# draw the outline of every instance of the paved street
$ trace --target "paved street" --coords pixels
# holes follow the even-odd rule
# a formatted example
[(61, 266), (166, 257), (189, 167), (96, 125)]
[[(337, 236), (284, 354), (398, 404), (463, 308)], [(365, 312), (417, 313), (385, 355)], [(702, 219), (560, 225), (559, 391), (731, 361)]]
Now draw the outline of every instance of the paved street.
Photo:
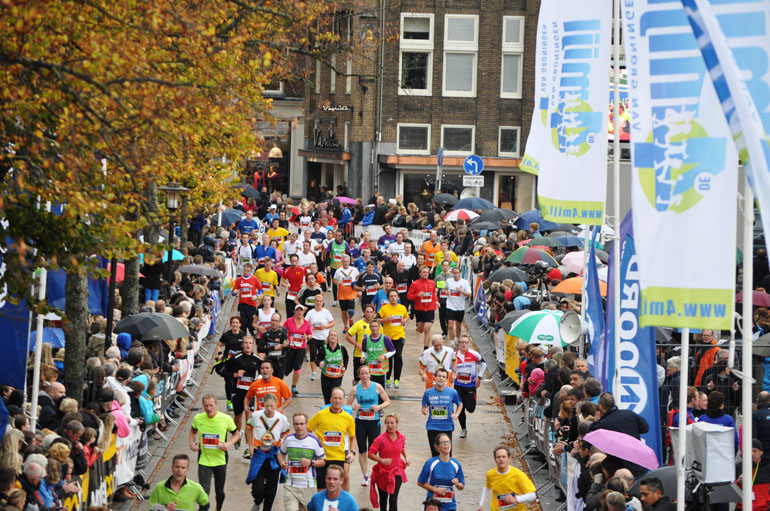
[[(486, 471), (494, 466), (491, 449), (502, 442), (511, 445), (511, 426), (502, 413), (494, 386), (486, 382), (481, 385), (478, 393), (479, 401), (475, 414), (469, 416), (468, 426), (469, 434), (466, 439), (458, 439), (460, 425), (456, 424), (453, 456), (461, 462), (466, 478), (466, 490), (457, 493), (458, 510), (476, 509), (480, 497)], [(417, 486), (417, 478), (424, 463), (430, 456), (425, 428), (425, 417), (421, 414), (420, 403), (424, 388), (418, 373), (418, 360), (422, 350), (422, 339), (416, 339), (415, 322), (411, 321), (407, 326), (407, 342), (404, 351), (405, 366), (400, 390), (388, 389), (393, 402), (387, 410), (396, 412), (400, 418), (400, 431), (407, 437), (406, 447), (413, 464), (407, 470), (408, 482), (402, 486), (399, 500), (404, 510), (422, 509), (416, 504), (425, 498), (426, 492)], [(230, 455), (224, 511), (248, 511), (252, 504), (250, 490), (245, 483), (249, 462), (241, 457), (241, 450)], [(309, 366), (306, 361), (298, 388), (300, 393), (290, 406), (287, 415), (290, 419), (293, 412), (302, 411), (312, 415), (323, 405), (319, 381), (310, 381)], [(185, 452), (194, 457), (188, 448), (187, 436), (191, 419), (187, 417), (169, 448), (169, 454), (161, 463), (153, 484), (170, 475), (170, 461), (174, 454)], [(369, 506), (369, 488), (360, 486), (362, 476), (357, 460), (351, 466), (351, 492), (361, 507)], [(220, 399), (220, 411), (226, 411), (223, 380), (215, 373), (206, 377), (198, 395), (212, 393)], [(333, 313), (337, 326), (341, 325), (340, 309), (331, 306), (331, 295), (327, 293), (326, 307)], [(352, 385), (352, 375), (349, 369), (342, 386), (348, 391)], [(197, 466), (194, 462), (189, 474), (197, 479)], [(275, 509), (282, 511), (280, 488)], [(199, 400), (193, 413), (200, 413), (202, 409)], [(441, 333), (437, 322), (433, 328), (433, 333)], [(277, 301), (283, 313), (283, 300), (282, 296)], [(512, 456), (519, 467), (518, 455)], [(369, 462), (369, 471), (374, 463)]]

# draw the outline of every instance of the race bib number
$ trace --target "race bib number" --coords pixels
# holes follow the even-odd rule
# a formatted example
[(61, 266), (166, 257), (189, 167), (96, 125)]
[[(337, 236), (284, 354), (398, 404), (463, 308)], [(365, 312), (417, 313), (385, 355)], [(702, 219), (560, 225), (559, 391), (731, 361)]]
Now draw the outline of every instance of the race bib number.
[(342, 367), (338, 365), (327, 365), (326, 368), (326, 372), (327, 376), (336, 377), (342, 375)]
[(449, 418), (449, 415), (447, 406), (441, 406), (438, 405), (430, 407), (431, 417), (435, 420), (445, 420)]
[(447, 297), (447, 293), (446, 289), (439, 289), (439, 297), (443, 299), (446, 299)]
[(508, 493), (502, 494), (497, 496), (498, 509), (502, 510), (506, 510), (515, 508), (519, 504), (505, 504), (505, 498), (510, 495), (515, 497), (515, 493)]
[(365, 410), (361, 409), (362, 410), (359, 410), (358, 418), (362, 420), (375, 420), (376, 418), (376, 412), (370, 409), (369, 410)]
[(425, 293), (421, 293), (421, 303), (432, 303), (433, 294), (430, 292), (423, 292)]
[(366, 289), (366, 293), (368, 296), (372, 296), (376, 294), (377, 293), (377, 289), (374, 287), (369, 287)]
[(351, 286), (352, 284), (352, 279), (350, 278), (343, 278), (342, 281), (341, 280), (343, 286)]
[(408, 292), (407, 291), (407, 284), (405, 283), (400, 283), (396, 285), (396, 289), (400, 294)]
[(459, 373), (458, 372), (456, 381), (459, 383), (471, 383), (472, 379), (472, 375), (469, 373)]
[(403, 320), (403, 316), (399, 315), (395, 316), (391, 316), (390, 321), (390, 325), (393, 326), (399, 326), (401, 325)]
[(296, 298), (296, 293), (291, 291), (289, 291), (288, 293), (287, 291), (286, 299), (292, 301)]
[(336, 447), (343, 445), (343, 433), (336, 431), (328, 431), (323, 434), (323, 442), (325, 446)]
[(451, 487), (438, 486), (438, 488), (444, 488), (447, 490), (444, 494), (444, 496), (439, 496), (438, 494), (434, 494), (434, 497), (439, 501), (443, 503), (451, 503), (454, 498), (454, 492)]
[(300, 349), (304, 347), (304, 336), (301, 334), (292, 334), (291, 337), (290, 342), (290, 346), (293, 348), (300, 348)]
[(249, 286), (241, 286), (241, 293), (240, 293), (242, 298), (248, 298), (252, 296), (252, 292), (251, 289), (253, 289)]
[(320, 331), (324, 330), (323, 325), (322, 323), (316, 323), (312, 326), (312, 330), (315, 331)]
[(269, 291), (272, 287), (271, 283), (267, 282), (261, 282), (262, 287), (268, 289)]
[(250, 386), (253, 381), (253, 377), (242, 377), (237, 380), (237, 389), (242, 390), (248, 390)]
[(282, 355), (282, 351), (278, 350), (275, 350), (268, 352), (268, 356), (271, 357), (279, 357)]
[(208, 449), (217, 449), (219, 446), (219, 434), (202, 433), (201, 438), (201, 444), (203, 448)]
[(289, 474), (306, 474), (309, 467), (302, 466), (300, 461), (289, 461)]
[(338, 510), (339, 508), (339, 500), (331, 500), (324, 499), (324, 503), (323, 506), (322, 511)]
[(334, 254), (333, 259), (334, 262), (337, 263), (341, 263), (342, 259), (342, 255), (340, 254)]
[(461, 293), (462, 292), (453, 290), (454, 291), (450, 291), (450, 296), (453, 297), (458, 297), (458, 299), (461, 295)]
[(271, 446), (260, 445), (257, 447), (259, 451), (265, 452), (269, 452), (272, 448)]
[(263, 327), (269, 327), (271, 324), (271, 322), (269, 321), (260, 321), (258, 324)]
[(381, 363), (374, 362), (368, 364), (371, 372), (373, 374), (382, 374), (384, 370), (383, 369), (383, 364)]

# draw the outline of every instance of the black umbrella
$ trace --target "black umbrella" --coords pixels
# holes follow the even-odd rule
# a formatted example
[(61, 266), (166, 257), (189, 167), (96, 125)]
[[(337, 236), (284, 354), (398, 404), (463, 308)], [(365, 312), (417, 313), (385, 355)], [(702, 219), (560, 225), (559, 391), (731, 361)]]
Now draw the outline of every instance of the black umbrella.
[(556, 230), (558, 231), (553, 231), (547, 234), (547, 237), (553, 238), (557, 238), (563, 236), (569, 236), (574, 235), (573, 233), (566, 231), (560, 230)]
[(434, 196), (431, 202), (442, 205), (445, 204), (453, 205), (460, 201), (455, 195), (445, 193), (441, 193)]
[(543, 247), (556, 248), (564, 246), (562, 243), (554, 238), (541, 236), (533, 239), (527, 246), (534, 247)]
[(515, 282), (528, 281), (528, 277), (526, 272), (518, 268), (510, 267), (503, 267), (496, 270), (490, 274), (487, 280), (491, 282), (501, 282), (506, 279), (510, 279)]
[(531, 310), (515, 310), (506, 314), (504, 318), (499, 322), (497, 323), (496, 327), (499, 327), (505, 330), (506, 333), (509, 332), (513, 323), (522, 316)]
[[(221, 224), (224, 226), (229, 226), (241, 220), (243, 216), (243, 212), (239, 210), (233, 209), (229, 209), (222, 212), (221, 217)], [(218, 215), (214, 215), (214, 217), (218, 222)]]
[(655, 326), (655, 339), (656, 343), (661, 343), (666, 344), (671, 342), (672, 338), (673, 329), (666, 327), (661, 327)]
[(133, 337), (142, 341), (157, 340), (172, 340), (189, 336), (189, 332), (182, 323), (175, 318), (167, 314), (161, 313), (140, 313), (125, 318), (118, 322), (114, 329), (114, 333), (128, 333)]
[(240, 191), (241, 195), (247, 198), (253, 198), (258, 199), (262, 196), (258, 190), (251, 186), (247, 186), (242, 190)]
[(602, 263), (607, 264), (608, 264), (609, 260), (609, 254), (603, 250), (595, 249), (595, 253), (597, 257)]
[(475, 223), (470, 224), (470, 228), (477, 231), (486, 230), (496, 230), (500, 227), (499, 223), (487, 222), (481, 222)]
[(204, 264), (194, 264), (192, 265), (186, 265), (182, 266), (178, 269), (181, 273), (185, 273), (197, 275), (214, 277), (218, 278), (222, 278), (222, 275), (219, 271)]
[(496, 222), (500, 223), (517, 217), (518, 215), (515, 211), (507, 209), (497, 208), (482, 212), (472, 223), (479, 222), (487, 221), (492, 222)]
[(574, 234), (578, 232), (579, 230), (576, 225), (572, 224), (565, 223), (561, 223), (560, 225), (559, 223), (559, 228), (564, 231), (566, 231), (570, 234)]

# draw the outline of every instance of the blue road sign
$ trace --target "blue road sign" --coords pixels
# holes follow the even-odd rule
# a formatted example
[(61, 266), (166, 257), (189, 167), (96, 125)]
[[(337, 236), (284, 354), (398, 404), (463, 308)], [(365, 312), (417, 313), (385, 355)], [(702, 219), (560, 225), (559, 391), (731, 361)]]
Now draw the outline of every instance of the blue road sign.
[(466, 174), (475, 176), (481, 174), (483, 170), (484, 166), (484, 162), (482, 158), (476, 155), (470, 155), (465, 158), (463, 163), (463, 167)]

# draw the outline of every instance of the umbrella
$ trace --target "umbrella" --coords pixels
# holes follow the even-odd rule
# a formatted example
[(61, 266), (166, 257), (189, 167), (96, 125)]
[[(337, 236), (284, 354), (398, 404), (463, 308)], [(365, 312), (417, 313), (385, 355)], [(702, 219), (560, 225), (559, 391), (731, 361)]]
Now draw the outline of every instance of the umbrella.
[(338, 196), (334, 198), (340, 202), (340, 203), (345, 204), (349, 204), (351, 205), (356, 204), (356, 199), (344, 196)]
[(760, 336), (757, 340), (753, 342), (753, 354), (757, 356), (770, 357), (770, 334), (765, 334)]
[(505, 315), (504, 318), (497, 323), (496, 328), (504, 329), (508, 333), (514, 322), (524, 315), (532, 311), (526, 310), (513, 310)]
[(562, 311), (543, 310), (539, 311), (532, 311), (522, 316), (513, 323), (509, 331), (509, 335), (517, 337), (534, 344), (553, 345), (562, 346), (567, 345), (562, 340), (559, 330), (559, 324), (563, 314)]
[(463, 209), (456, 209), (451, 211), (444, 217), (444, 221), (451, 221), (455, 222), (459, 220), (463, 220), (465, 221), (472, 220), (478, 217), (479, 215), (471, 210)]
[(571, 232), (566, 231), (562, 230), (558, 230), (556, 231), (552, 231), (550, 232), (545, 236), (553, 238), (558, 238), (562, 236), (573, 236), (575, 235)]
[(603, 250), (595, 249), (595, 253), (597, 257), (602, 263), (607, 264), (608, 264), (609, 260), (609, 253)]
[(258, 199), (262, 196), (258, 190), (251, 186), (247, 186), (242, 189), (240, 193), (240, 194), (247, 198), (251, 198)]
[(189, 332), (182, 323), (175, 318), (167, 314), (159, 313), (139, 313), (125, 318), (118, 322), (114, 329), (115, 333), (129, 333), (133, 338), (137, 338), (143, 341), (158, 340), (171, 340), (189, 336)]
[(523, 281), (526, 282), (529, 280), (526, 272), (518, 268), (508, 267), (503, 267), (496, 270), (490, 274), (487, 280), (491, 282), (502, 282), (503, 280), (510, 279), (515, 282), (519, 282)]
[[(582, 294), (583, 282), (583, 277), (572, 277), (564, 280), (555, 286), (550, 292), (556, 292), (574, 294)], [(607, 296), (607, 283), (599, 281), (601, 296)]]
[(657, 457), (654, 450), (635, 437), (620, 432), (604, 429), (598, 429), (585, 435), (584, 439), (598, 449), (605, 453), (641, 466), (650, 470), (656, 469), (659, 465)]
[[(172, 253), (172, 261), (183, 260), (185, 256), (179, 251), (173, 248)], [(168, 251), (166, 250), (163, 254), (163, 262), (168, 262)], [(144, 254), (142, 253), (139, 257), (140, 264), (144, 264)]]
[[(754, 307), (770, 307), (770, 294), (759, 291), (752, 291), (752, 302)], [(736, 296), (736, 303), (743, 303), (743, 292), (739, 292)]]
[[(229, 209), (222, 212), (221, 217), (221, 224), (224, 226), (228, 226), (234, 224), (242, 219), (244, 214), (243, 211), (238, 210), (234, 209)], [(214, 215), (214, 219), (218, 220), (218, 215)]]
[(455, 204), (460, 200), (452, 194), (442, 193), (434, 196), (431, 202), (441, 205), (446, 204), (453, 205)]
[(477, 197), (469, 197), (456, 202), (452, 208), (453, 209), (469, 209), (474, 210), (478, 209), (481, 210), (492, 209), (496, 206), (491, 202), (485, 199)]
[(472, 223), (468, 226), (475, 231), (491, 230), (494, 231), (500, 227), (498, 223), (486, 222), (479, 222), (477, 223)]
[(505, 261), (521, 264), (533, 264), (539, 261), (544, 261), (548, 263), (549, 267), (557, 267), (558, 265), (555, 259), (551, 255), (544, 251), (528, 247), (521, 247), (512, 253)]
[[(563, 246), (568, 247), (584, 247), (584, 239), (578, 237), (573, 235), (565, 235), (556, 237), (554, 238), (559, 241)], [(549, 233), (549, 239), (551, 236)]]
[(670, 343), (672, 339), (673, 328), (661, 327), (655, 326), (655, 339), (656, 343)]
[(532, 239), (528, 246), (533, 247), (558, 248), (564, 245), (561, 242), (554, 238), (540, 236)]
[[(577, 251), (575, 252), (571, 252), (567, 254), (562, 258), (561, 263), (566, 269), (568, 273), (572, 273), (579, 274), (583, 272), (583, 267), (585, 256), (585, 251)], [(596, 260), (597, 264), (601, 264), (601, 262), (597, 256)]]
[[(42, 340), (44, 344), (50, 344), (54, 349), (63, 348), (65, 347), (65, 337), (62, 328), (44, 327)], [(37, 330), (35, 330), (30, 332), (29, 337), (29, 350), (34, 351), (36, 347)]]
[(194, 275), (209, 276), (218, 278), (222, 278), (222, 275), (219, 271), (204, 264), (192, 265), (186, 265), (182, 266), (178, 269), (181, 273), (196, 274)]
[(560, 229), (568, 232), (571, 234), (576, 234), (579, 230), (576, 226), (575, 224), (561, 223), (560, 222), (559, 227)]
[(534, 222), (538, 223), (539, 227), (541, 231), (547, 231), (562, 230), (559, 224), (544, 220), (540, 210), (531, 210), (520, 215), (519, 218), (513, 223), (520, 229), (525, 230), (529, 230), (529, 225)]
[(497, 208), (489, 210), (483, 212), (475, 221), (503, 222), (517, 217), (518, 215), (515, 211), (508, 209)]

